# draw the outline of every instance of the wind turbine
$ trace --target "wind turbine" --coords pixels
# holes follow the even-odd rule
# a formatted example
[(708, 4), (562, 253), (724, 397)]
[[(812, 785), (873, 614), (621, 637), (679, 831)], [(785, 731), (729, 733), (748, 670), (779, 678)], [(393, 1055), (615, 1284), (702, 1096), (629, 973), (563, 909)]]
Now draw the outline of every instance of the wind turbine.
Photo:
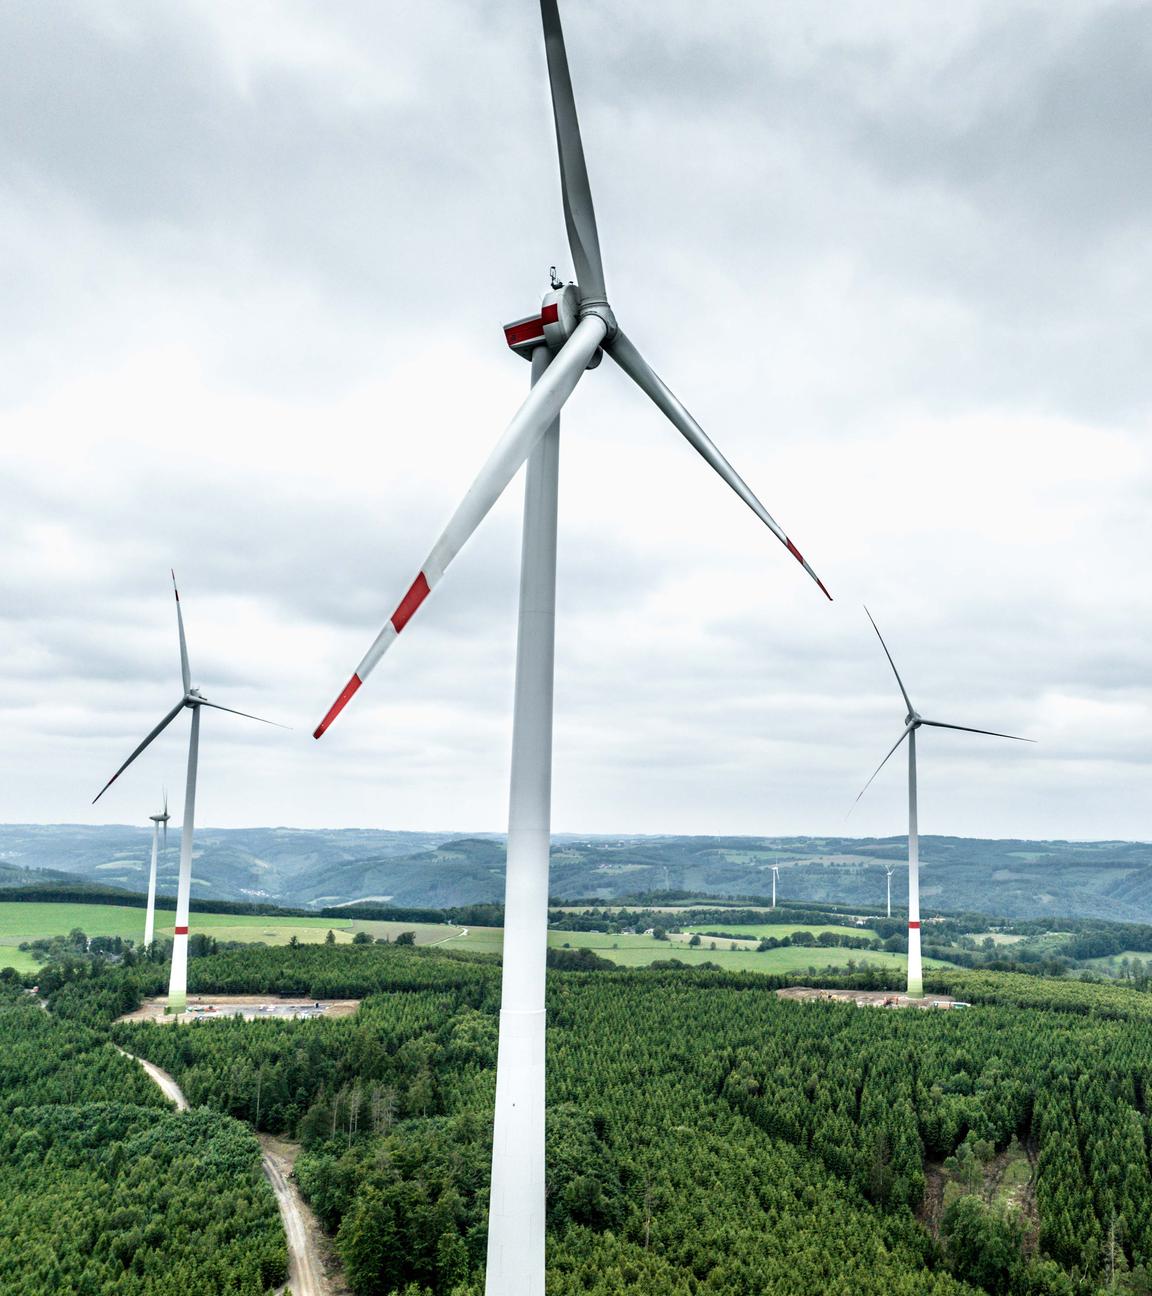
[(146, 948), (152, 945), (154, 938), (155, 905), (161, 826), (163, 826), (163, 847), (166, 859), (167, 843), (167, 825), (170, 817), (168, 811), (166, 789), (162, 814), (149, 816), (154, 825), (147, 902), (144, 942)]
[(776, 901), (777, 885), (779, 877), (779, 866), (774, 862), (771, 867), (772, 879), (772, 909), (776, 909)]
[[(910, 998), (922, 998), (923, 992), (918, 873), (919, 858), (918, 843), (916, 732), (923, 726), (954, 730), (1029, 742), (1033, 740), (994, 731), (990, 731), (925, 719), (915, 709), (903, 684), (891, 655), (869, 610), (864, 608), (888, 659), (907, 708), (904, 730), (858, 795), (857, 803), (890, 758), (904, 741), (908, 739), (909, 824), (908, 831), (908, 978), (907, 993)], [(890, 913), (890, 883), (889, 879), (889, 917)]]
[(887, 917), (891, 919), (891, 881), (895, 868), (891, 865), (885, 865), (884, 869), (887, 881)]
[(795, 545), (619, 327), (607, 295), (593, 205), (556, 0), (540, 0), (559, 162), (562, 203), (576, 281), (564, 284), (554, 274), (539, 311), (505, 326), (505, 340), (511, 349), (531, 362), (531, 389), (398, 605), (314, 732), (322, 736), (407, 624), (520, 468), (527, 461), (523, 531), (506, 880), (505, 932), (486, 1283), (488, 1296), (542, 1296), (544, 1285), (545, 970), (550, 820), (559, 413), (583, 374), (607, 353), (829, 595)]
[(191, 711), (185, 804), (182, 829), (180, 863), (168, 1003), (169, 1010), (180, 1012), (186, 1007), (189, 909), (196, 783), (201, 709), (206, 707), (227, 712), (269, 724), (275, 723), (207, 700), (191, 683), (190, 667), (179, 596), (173, 571), (172, 578), (177, 610), (183, 693), (179, 701), (133, 751), (93, 800), (94, 805), (112, 784), (185, 708)]

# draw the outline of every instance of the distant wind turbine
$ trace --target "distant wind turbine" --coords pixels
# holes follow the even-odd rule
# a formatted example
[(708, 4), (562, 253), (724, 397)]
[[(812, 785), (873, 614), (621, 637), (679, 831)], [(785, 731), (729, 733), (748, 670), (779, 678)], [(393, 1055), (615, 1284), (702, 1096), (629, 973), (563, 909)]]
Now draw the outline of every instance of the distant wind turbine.
[(167, 825), (170, 817), (168, 811), (166, 790), (165, 789), (162, 814), (149, 816), (154, 825), (147, 902), (144, 942), (146, 948), (152, 945), (154, 938), (154, 924), (161, 825), (163, 829), (163, 850), (166, 859), (167, 843)]
[(884, 869), (887, 881), (887, 917), (891, 919), (891, 881), (895, 868), (891, 865), (885, 865)]
[(180, 862), (168, 1004), (171, 1011), (180, 1012), (186, 1007), (190, 888), (200, 717), (201, 708), (208, 707), (273, 725), (273, 722), (208, 701), (191, 683), (190, 667), (179, 596), (173, 571), (172, 578), (177, 610), (183, 693), (180, 700), (143, 740), (112, 776), (93, 800), (94, 805), (112, 784), (185, 708), (191, 710), (191, 720), (187, 770), (186, 793), (182, 830)]
[(554, 274), (539, 311), (505, 326), (508, 347), (531, 362), (531, 389), (406, 592), (313, 733), (319, 739), (359, 689), (525, 463), (526, 473), (507, 855), (505, 925), (486, 1278), (487, 1296), (543, 1296), (545, 1265), (545, 988), (552, 754), (559, 415), (582, 376), (607, 354), (655, 405), (830, 598), (800, 551), (619, 326), (607, 295), (596, 222), (557, 0), (540, 0), (559, 164), (561, 197), (576, 282), (565, 284)]
[[(908, 980), (907, 993), (910, 998), (922, 998), (923, 992), (918, 873), (919, 858), (918, 845), (916, 731), (923, 726), (954, 730), (1029, 742), (1033, 740), (995, 731), (990, 731), (925, 719), (915, 709), (900, 677), (891, 654), (870, 612), (864, 608), (888, 659), (907, 708), (904, 731), (874, 772), (857, 797), (858, 802), (884, 766), (904, 740), (908, 740), (909, 825), (908, 830)], [(890, 885), (889, 881), (889, 916), (890, 912)]]
[(777, 884), (779, 876), (779, 866), (775, 863), (771, 866), (772, 882), (772, 909), (776, 909), (777, 891)]

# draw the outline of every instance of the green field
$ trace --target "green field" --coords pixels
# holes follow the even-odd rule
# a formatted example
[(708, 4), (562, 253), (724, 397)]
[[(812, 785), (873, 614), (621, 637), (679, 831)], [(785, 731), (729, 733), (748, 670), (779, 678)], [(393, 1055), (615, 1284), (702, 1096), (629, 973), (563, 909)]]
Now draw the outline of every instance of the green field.
[[(294, 934), (300, 942), (322, 942), (331, 929), (339, 943), (349, 943), (357, 931), (366, 931), (375, 938), (386, 936), (391, 940), (401, 931), (414, 931), (419, 945), (466, 938), (471, 948), (497, 948), (491, 931), (480, 930), (475, 937), (460, 938), (461, 928), (451, 925), (302, 917), (268, 917), (228, 914), (193, 913), (190, 918), (191, 931), (222, 941), (236, 941), (245, 943), (286, 944)], [(120, 937), (140, 942), (143, 938), (145, 911), (141, 908), (115, 905), (0, 902), (0, 966), (14, 966), (19, 972), (33, 971), (38, 965), (31, 956), (15, 947), (25, 942), (65, 935), (79, 927), (88, 936)], [(170, 930), (174, 916), (171, 910), (157, 912), (157, 931), (162, 936)]]
[(1114, 975), (1118, 975), (1121, 970), (1121, 960), (1126, 959), (1133, 961), (1139, 960), (1143, 965), (1152, 962), (1152, 952), (1126, 950), (1114, 955), (1102, 956), (1085, 960), (1088, 965)]
[[(785, 947), (759, 953), (751, 943), (733, 951), (728, 941), (717, 939), (715, 951), (709, 948), (711, 942), (706, 938), (700, 947), (690, 948), (686, 943), (671, 938), (661, 941), (652, 937), (553, 931), (549, 933), (549, 945), (591, 949), (601, 956), (623, 966), (638, 967), (660, 960), (675, 959), (692, 966), (710, 962), (729, 970), (743, 970), (764, 973), (806, 972), (810, 967), (820, 969), (832, 966), (843, 966), (851, 959), (858, 966), (905, 968), (905, 955), (843, 948)], [(925, 958), (924, 967), (948, 967), (952, 965), (939, 960)], [(796, 930), (810, 930), (799, 926)]]
[[(734, 952), (724, 938), (716, 938), (717, 950), (710, 949), (711, 940), (705, 937), (700, 948), (687, 947), (687, 933), (661, 941), (649, 936), (550, 931), (549, 944), (555, 947), (587, 948), (622, 966), (636, 967), (675, 957), (690, 966), (710, 962), (725, 968), (770, 973), (797, 972), (845, 965), (848, 960), (874, 967), (904, 967), (903, 955), (841, 948), (786, 947), (757, 954), (754, 944), (761, 933), (780, 937), (802, 930), (815, 931), (811, 925), (786, 924), (732, 928), (733, 932), (748, 933), (747, 942)], [(451, 948), (500, 953), (503, 929), (405, 922), (297, 917), (255, 917), (248, 915), (192, 913), (190, 930), (223, 941), (284, 945), (294, 936), (303, 943), (323, 942), (331, 929), (338, 943), (349, 943), (357, 931), (392, 940), (402, 931), (413, 931), (419, 945), (443, 944)], [(143, 937), (144, 911), (135, 907), (86, 904), (18, 903), (0, 903), (0, 966), (12, 966), (22, 973), (32, 972), (39, 966), (31, 956), (15, 948), (23, 942), (63, 935), (78, 927), (90, 936), (117, 936), (138, 941)], [(172, 925), (172, 911), (158, 913), (158, 929), (161, 935)], [(870, 934), (861, 929), (830, 926), (817, 929), (852, 935)], [(936, 960), (926, 959), (925, 966), (950, 966)]]
[(721, 921), (713, 921), (708, 923), (691, 925), (685, 928), (686, 932), (703, 934), (708, 931), (722, 930), (752, 941), (771, 936), (780, 939), (802, 931), (817, 935), (825, 931), (842, 936), (877, 938), (877, 933), (871, 929), (831, 924), (793, 923), (769, 924), (727, 924)]
[(0, 967), (11, 967), (21, 974), (34, 973), (40, 965), (31, 954), (14, 948), (0, 949)]

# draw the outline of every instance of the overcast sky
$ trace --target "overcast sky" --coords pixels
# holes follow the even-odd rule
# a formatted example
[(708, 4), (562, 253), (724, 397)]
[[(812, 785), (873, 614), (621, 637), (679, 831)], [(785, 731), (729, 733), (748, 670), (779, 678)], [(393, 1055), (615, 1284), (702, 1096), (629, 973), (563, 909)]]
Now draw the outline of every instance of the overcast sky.
[[(554, 824), (557, 831), (890, 834), (905, 829), (903, 767), (894, 759), (848, 821), (855, 794), (901, 730), (904, 706), (861, 606), (874, 612), (923, 715), (1036, 737), (1037, 747), (934, 731), (921, 739), (922, 830), (983, 836), (1152, 838), (1150, 290), (1152, 8), (1145, 3), (661, 1), (562, 5), (611, 298), (622, 324), (810, 559), (837, 600), (832, 605), (611, 363), (588, 374), (563, 416)], [(213, 699), (292, 724), (290, 734), (211, 711), (204, 716), (198, 819), (207, 824), (498, 830), (505, 826), (522, 488), (519, 478), (323, 743), (309, 734), (392, 609), (527, 389), (528, 366), (504, 347), (500, 324), (537, 309), (551, 263), (569, 275), (538, 11), (532, 0), (446, 0), (435, 4), (87, 1), (0, 9), (0, 267), (0, 719), (0, 821), (146, 822), (166, 782), (179, 818), (187, 724), (182, 717), (95, 808), (90, 798), (181, 691), (169, 566), (180, 579), (195, 682)]]

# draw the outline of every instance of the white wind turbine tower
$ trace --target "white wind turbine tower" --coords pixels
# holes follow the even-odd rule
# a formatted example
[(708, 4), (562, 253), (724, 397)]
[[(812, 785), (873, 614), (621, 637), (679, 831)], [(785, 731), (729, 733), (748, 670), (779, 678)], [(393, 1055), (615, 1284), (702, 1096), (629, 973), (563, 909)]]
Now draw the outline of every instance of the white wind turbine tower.
[(200, 719), (201, 707), (216, 709), (271, 724), (276, 723), (208, 701), (192, 684), (187, 647), (178, 591), (172, 572), (173, 589), (176, 599), (183, 692), (181, 699), (142, 741), (108, 781), (94, 799), (93, 804), (100, 799), (110, 786), (185, 708), (191, 711), (185, 804), (182, 829), (180, 863), (168, 1003), (171, 1011), (180, 1012), (186, 1007), (190, 887)]
[(779, 877), (779, 868), (775, 861), (771, 867), (772, 881), (772, 909), (776, 909), (777, 891), (777, 885)]
[(886, 875), (887, 885), (887, 917), (891, 919), (891, 883), (892, 877), (895, 871), (895, 867), (891, 865), (885, 865), (884, 870)]
[(607, 297), (595, 217), (556, 0), (540, 0), (557, 144), (563, 209), (577, 283), (562, 284), (555, 276), (538, 313), (505, 326), (507, 345), (532, 363), (531, 390), (428, 556), (423, 567), (313, 734), (319, 739), (361, 685), (519, 470), (527, 460), (523, 532), (507, 859), (505, 932), (486, 1284), (488, 1296), (544, 1296), (545, 972), (550, 820), (559, 413), (583, 374), (607, 353), (828, 594), (794, 544), (619, 327)]
[[(904, 730), (858, 795), (857, 802), (904, 740), (908, 739), (909, 824), (908, 829), (908, 978), (907, 993), (910, 998), (922, 998), (923, 992), (918, 873), (919, 858), (918, 843), (916, 742), (916, 731), (923, 726), (981, 734), (1028, 742), (1033, 740), (1002, 733), (925, 719), (914, 708), (897, 670), (893, 659), (869, 611), (864, 608), (884, 649), (907, 707)], [(890, 881), (889, 877), (889, 916), (890, 912)]]
[(162, 814), (149, 816), (154, 825), (148, 889), (144, 944), (146, 948), (152, 945), (154, 938), (154, 923), (161, 827), (163, 825), (163, 849), (166, 858), (167, 844), (167, 825), (170, 818), (167, 807), (167, 796), (165, 790)]

